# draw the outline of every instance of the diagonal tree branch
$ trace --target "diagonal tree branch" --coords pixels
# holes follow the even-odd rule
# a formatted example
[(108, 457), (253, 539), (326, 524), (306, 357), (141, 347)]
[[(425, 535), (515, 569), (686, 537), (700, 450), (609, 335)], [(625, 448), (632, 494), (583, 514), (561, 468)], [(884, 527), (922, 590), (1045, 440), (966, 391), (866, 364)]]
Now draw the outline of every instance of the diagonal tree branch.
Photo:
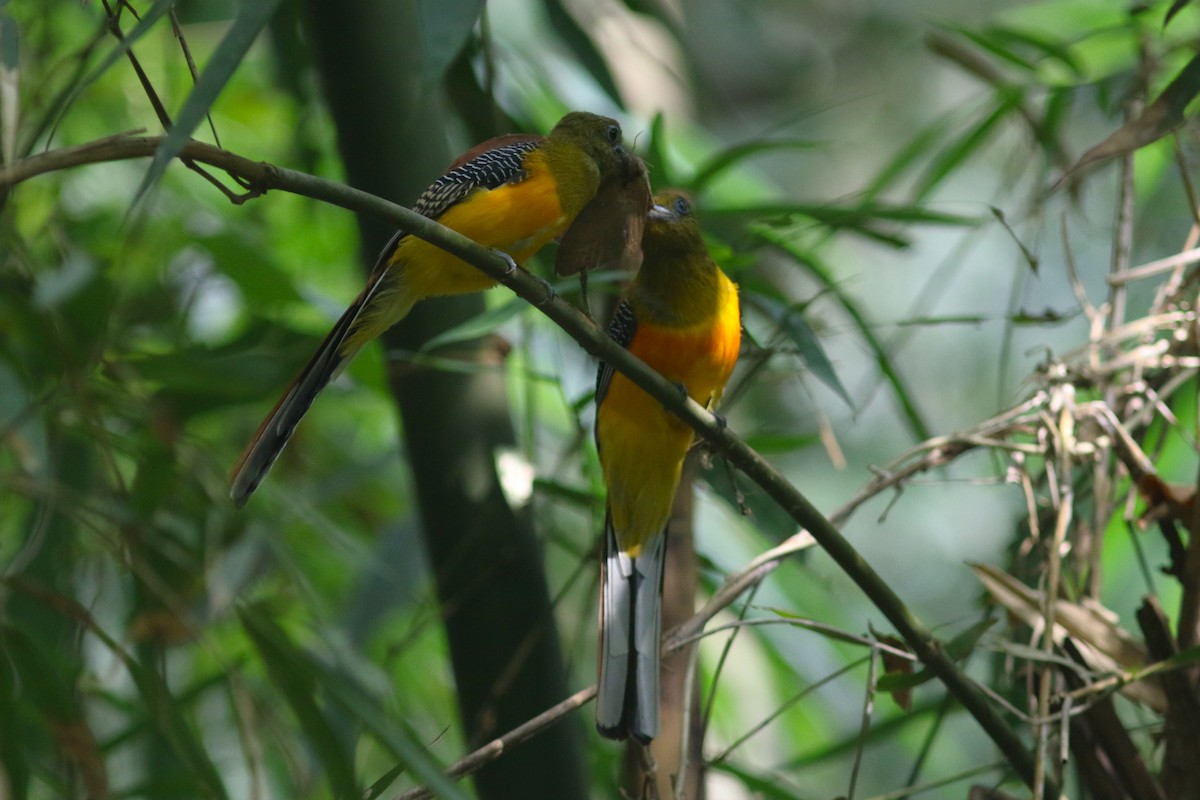
[[(1029, 749), (980, 688), (962, 672), (945, 652), (942, 644), (857, 551), (796, 487), (715, 417), (611, 339), (596, 324), (554, 293), (547, 283), (524, 270), (514, 269), (505, 257), (413, 211), (339, 183), (244, 158), (204, 143), (189, 141), (179, 155), (219, 168), (249, 181), (252, 195), (276, 189), (306, 196), (384, 220), (463, 259), (538, 308), (592, 355), (611, 364), (689, 425), (715, 449), (764, 490), (805, 531), (754, 560), (748, 569), (729, 577), (719, 593), (731, 603), (741, 589), (769, 573), (812, 536), (878, 608), (913, 651), (979, 723), (1023, 781), (1032, 788), (1035, 782), (1035, 760)], [(0, 170), (0, 191), (37, 175), (81, 164), (152, 156), (162, 137), (129, 136), (112, 138), (28, 158)], [(1049, 775), (1041, 788), (1044, 797), (1057, 798), (1060, 790)], [(585, 691), (571, 700), (588, 698)]]

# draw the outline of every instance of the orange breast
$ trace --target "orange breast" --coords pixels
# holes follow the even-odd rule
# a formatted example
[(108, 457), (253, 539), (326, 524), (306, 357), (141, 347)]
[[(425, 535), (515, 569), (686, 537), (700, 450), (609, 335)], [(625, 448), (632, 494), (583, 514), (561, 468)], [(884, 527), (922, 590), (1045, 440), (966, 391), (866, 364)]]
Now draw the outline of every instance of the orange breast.
[[(635, 556), (648, 539), (663, 532), (679, 482), (682, 464), (693, 439), (693, 431), (658, 402), (618, 373), (614, 375), (597, 414), (597, 437), (608, 493), (609, 507), (620, 547)], [(708, 323), (682, 328), (662, 328), (641, 323), (628, 349), (672, 382), (683, 384), (693, 399), (704, 405), (720, 397), (736, 361), (740, 344), (740, 320), (735, 286), (724, 278), (718, 315)]]

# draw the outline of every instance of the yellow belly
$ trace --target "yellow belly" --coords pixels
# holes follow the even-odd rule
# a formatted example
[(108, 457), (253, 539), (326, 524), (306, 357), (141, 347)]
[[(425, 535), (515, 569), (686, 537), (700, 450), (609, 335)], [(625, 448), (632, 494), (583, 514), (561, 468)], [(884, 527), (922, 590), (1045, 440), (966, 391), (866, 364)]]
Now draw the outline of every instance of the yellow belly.
[[(618, 372), (613, 377), (597, 414), (597, 437), (613, 523), (620, 548), (635, 557), (646, 541), (662, 532), (669, 518), (684, 459), (694, 437), (691, 428)], [(714, 403), (722, 391), (736, 362), (740, 341), (740, 324), (735, 287), (730, 283), (723, 290), (722, 312), (715, 321), (689, 328), (653, 329), (641, 324), (628, 349), (669, 380), (684, 385), (693, 399), (702, 404)]]
[[(522, 264), (550, 241), (563, 233), (570, 221), (561, 210), (554, 181), (546, 169), (534, 169), (526, 179), (489, 190), (481, 188), (443, 213), (438, 221), (484, 246), (508, 253), (517, 264)], [(408, 314), (414, 304), (428, 297), (483, 291), (494, 286), (495, 282), (485, 274), (460, 259), (411, 234), (403, 238), (396, 247), (380, 285), (360, 315), (343, 351), (351, 353), (378, 336)]]
[[(446, 211), (438, 221), (484, 246), (508, 253), (518, 264), (522, 264), (552, 239), (562, 234), (568, 222), (560, 207), (554, 181), (548, 172), (539, 172), (518, 183), (503, 185), (492, 190), (481, 189)], [(495, 283), (480, 271), (431, 244), (410, 236), (401, 242), (392, 260), (394, 265), (403, 265), (404, 281), (410, 294), (417, 298), (485, 290)]]

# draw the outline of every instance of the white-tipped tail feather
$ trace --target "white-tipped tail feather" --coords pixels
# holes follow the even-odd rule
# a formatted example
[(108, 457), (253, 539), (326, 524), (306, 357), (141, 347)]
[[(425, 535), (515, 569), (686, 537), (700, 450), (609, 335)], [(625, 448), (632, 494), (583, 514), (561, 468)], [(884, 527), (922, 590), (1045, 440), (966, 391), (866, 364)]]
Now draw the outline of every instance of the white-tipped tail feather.
[(659, 732), (659, 693), (661, 618), (661, 593), (666, 551), (666, 534), (653, 537), (634, 559), (620, 549), (610, 519), (606, 519), (601, 588), (601, 609), (597, 709), (597, 728), (602, 735), (616, 739), (632, 737), (644, 743), (653, 739)]

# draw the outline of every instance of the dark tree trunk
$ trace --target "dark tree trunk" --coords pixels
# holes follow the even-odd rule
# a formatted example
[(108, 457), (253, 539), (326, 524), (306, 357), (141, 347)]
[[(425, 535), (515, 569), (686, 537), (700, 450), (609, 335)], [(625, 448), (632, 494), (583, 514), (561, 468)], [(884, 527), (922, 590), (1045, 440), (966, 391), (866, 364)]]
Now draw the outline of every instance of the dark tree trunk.
[[(415, 476), (421, 520), (448, 635), (464, 730), (471, 745), (483, 743), (564, 698), (567, 686), (542, 567), (542, 555), (527, 515), (515, 514), (502, 494), (494, 465), (494, 448), (513, 442), (504, 375), (494, 368), (461, 373), (417, 368), (393, 362), (390, 381), (403, 421), (405, 449)], [(415, 2), (379, 0), (348, 4), (317, 2), (308, 2), (311, 35), (338, 133), (339, 147), (351, 185), (409, 204), (451, 161), (443, 133), (440, 91), (421, 85)], [(531, 797), (582, 798), (587, 796), (579, 726), (565, 721), (476, 774), (481, 798)], [(481, 297), (428, 300), (385, 337), (388, 349), (413, 350), (438, 333), (483, 310)], [(501, 356), (493, 341), (455, 346), (454, 358), (496, 364)], [(364, 255), (372, 260), (392, 231), (372, 220), (361, 219)]]

